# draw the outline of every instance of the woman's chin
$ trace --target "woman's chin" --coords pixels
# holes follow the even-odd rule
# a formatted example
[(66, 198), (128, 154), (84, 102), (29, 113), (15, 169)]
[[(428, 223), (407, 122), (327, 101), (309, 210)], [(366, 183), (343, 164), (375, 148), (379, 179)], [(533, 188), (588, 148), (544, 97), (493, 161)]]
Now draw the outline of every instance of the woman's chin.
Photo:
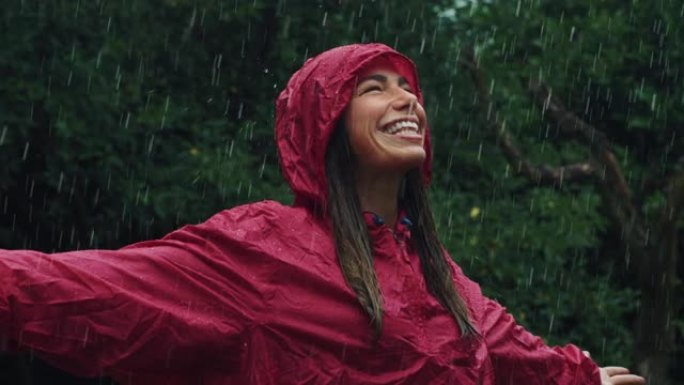
[(400, 152), (394, 154), (390, 157), (386, 158), (381, 166), (384, 169), (388, 172), (404, 173), (414, 169), (422, 167), (423, 164), (426, 158), (426, 154), (423, 148), (421, 147), (415, 149), (404, 149)]

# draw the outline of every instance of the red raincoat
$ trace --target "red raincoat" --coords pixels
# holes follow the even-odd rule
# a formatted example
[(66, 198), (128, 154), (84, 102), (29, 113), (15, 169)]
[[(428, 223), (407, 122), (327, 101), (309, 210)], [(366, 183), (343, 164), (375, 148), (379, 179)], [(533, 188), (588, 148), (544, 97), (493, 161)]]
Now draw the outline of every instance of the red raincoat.
[[(416, 252), (411, 247), (410, 219), (401, 217), (393, 230), (369, 213), (365, 214), (373, 244), (374, 262), (383, 298), (384, 328), (377, 345), (373, 347), (370, 322), (340, 271), (327, 219), (313, 214), (313, 207), (324, 207), (327, 194), (323, 157), (329, 138), (355, 87), (355, 75), (366, 65), (380, 56), (389, 59), (418, 91), (414, 66), (409, 60), (384, 45), (374, 44), (339, 47), (310, 60), (295, 74), (277, 101), (276, 136), (284, 175), (297, 197), (293, 208), (269, 200), (223, 211), (200, 225), (186, 226), (159, 240), (144, 242), (113, 251), (96, 250), (48, 254), (31, 251), (0, 251), (0, 340), (21, 348), (29, 348), (50, 363), (74, 373), (87, 376), (112, 375), (122, 384), (257, 384), (600, 384), (597, 366), (573, 345), (551, 348), (519, 326), (501, 305), (483, 296), (478, 285), (466, 278), (458, 266), (451, 264), (457, 289), (464, 296), (481, 339), (463, 339), (452, 316), (427, 292)], [(427, 157), (423, 172), (429, 180), (430, 144), (426, 142)]]

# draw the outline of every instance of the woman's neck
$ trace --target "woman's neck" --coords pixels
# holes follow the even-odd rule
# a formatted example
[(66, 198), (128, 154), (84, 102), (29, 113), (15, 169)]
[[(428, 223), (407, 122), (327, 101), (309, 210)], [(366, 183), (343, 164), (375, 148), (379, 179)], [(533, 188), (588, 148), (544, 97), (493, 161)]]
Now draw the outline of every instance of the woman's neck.
[(372, 212), (382, 217), (386, 224), (392, 227), (396, 221), (398, 214), (398, 197), (403, 175), (359, 173), (356, 179), (356, 188), (362, 210)]

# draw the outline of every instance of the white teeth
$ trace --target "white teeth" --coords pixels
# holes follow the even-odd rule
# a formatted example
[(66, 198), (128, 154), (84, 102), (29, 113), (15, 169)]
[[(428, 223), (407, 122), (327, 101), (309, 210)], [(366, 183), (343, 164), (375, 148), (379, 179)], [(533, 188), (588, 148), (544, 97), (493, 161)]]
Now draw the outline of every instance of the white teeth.
[(414, 122), (410, 121), (400, 121), (395, 123), (388, 127), (385, 131), (389, 134), (393, 135), (401, 131), (408, 131), (412, 132), (419, 133), (418, 124)]

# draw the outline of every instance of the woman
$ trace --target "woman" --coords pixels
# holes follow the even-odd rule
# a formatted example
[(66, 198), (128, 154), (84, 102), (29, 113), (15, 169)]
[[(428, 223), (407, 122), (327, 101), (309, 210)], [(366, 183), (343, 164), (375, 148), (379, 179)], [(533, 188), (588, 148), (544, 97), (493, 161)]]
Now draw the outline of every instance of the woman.
[(49, 255), (31, 251), (3, 251), (0, 255), (0, 332), (13, 348), (29, 348), (54, 365), (81, 375), (112, 375), (122, 384), (595, 384), (640, 384), (644, 381), (620, 368), (600, 369), (574, 345), (551, 349), (517, 325), (499, 304), (482, 296), (478, 285), (467, 279), (441, 248), (424, 190), (430, 178), (431, 156), (428, 128), (414, 66), (410, 60), (382, 44), (341, 46), (312, 58), (294, 75), (277, 101), (276, 136), (282, 170), (297, 199), (291, 208), (269, 200), (223, 211), (200, 225), (184, 227), (159, 240), (139, 243), (116, 251), (92, 250)]

